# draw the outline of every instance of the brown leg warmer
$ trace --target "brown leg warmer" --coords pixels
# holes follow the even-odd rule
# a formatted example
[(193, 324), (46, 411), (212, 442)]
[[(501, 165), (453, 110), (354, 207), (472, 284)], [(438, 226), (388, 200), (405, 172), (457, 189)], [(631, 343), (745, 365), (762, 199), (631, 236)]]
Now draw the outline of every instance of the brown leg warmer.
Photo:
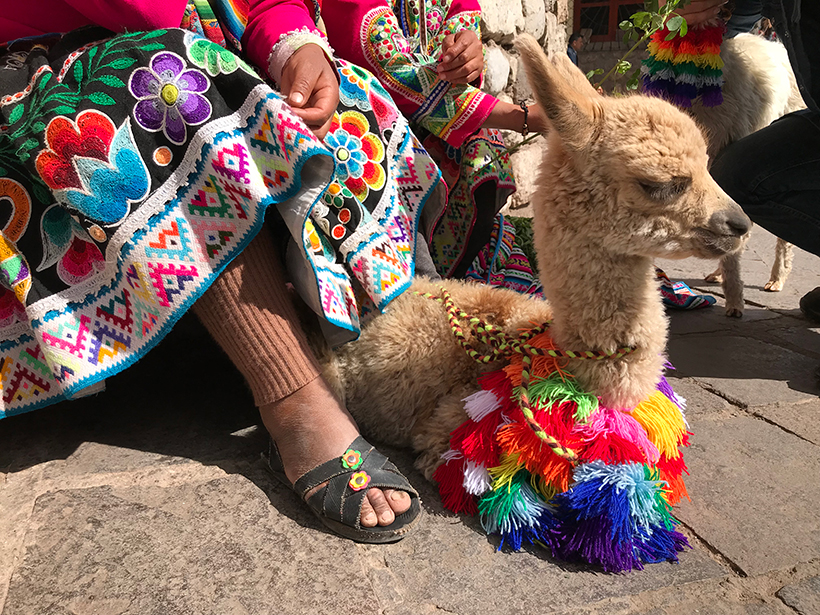
[(308, 345), (286, 287), (281, 264), (269, 232), (264, 228), (214, 282), (210, 288), (193, 306), (193, 311), (244, 376), (252, 391), (256, 405), (260, 406), (280, 400), (312, 381), (319, 375), (319, 368)]

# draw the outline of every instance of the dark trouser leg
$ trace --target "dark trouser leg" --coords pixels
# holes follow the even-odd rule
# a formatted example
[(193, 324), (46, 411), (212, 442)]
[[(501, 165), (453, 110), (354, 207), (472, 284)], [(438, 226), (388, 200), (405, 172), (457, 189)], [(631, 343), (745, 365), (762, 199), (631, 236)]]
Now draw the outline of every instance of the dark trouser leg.
[(810, 111), (800, 111), (783, 117), (769, 126), (730, 145), (719, 154), (712, 167), (712, 175), (721, 187), (740, 205), (753, 221), (783, 239), (820, 256), (820, 114)]

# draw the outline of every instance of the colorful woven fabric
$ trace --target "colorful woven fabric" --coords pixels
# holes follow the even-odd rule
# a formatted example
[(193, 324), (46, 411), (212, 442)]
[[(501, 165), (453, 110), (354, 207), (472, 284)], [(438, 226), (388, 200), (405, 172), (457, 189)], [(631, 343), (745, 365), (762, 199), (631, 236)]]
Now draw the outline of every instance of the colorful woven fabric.
[[(346, 85), (333, 128), (324, 146), (247, 64), (210, 41), (177, 29), (111, 36), (107, 31), (90, 29), (47, 40), (19, 41), (0, 60), (8, 69), (0, 72), (0, 201), (10, 205), (9, 216), (0, 236), (0, 341), (1, 417), (28, 411), (72, 396), (137, 361), (152, 348), (261, 228), (267, 206), (274, 205), (294, 239), (287, 259), (293, 280), (306, 302), (345, 339), (358, 335), (357, 287), (380, 309), (411, 283), (415, 237), (421, 209), (439, 184), (439, 172), (420, 146), (385, 91), (363, 71)], [(354, 70), (350, 65), (339, 63), (340, 79)]]
[(656, 266), (656, 276), (660, 283), (660, 291), (662, 296), (662, 300), (665, 306), (674, 309), (679, 309), (688, 310), (708, 307), (716, 303), (716, 299), (710, 295), (695, 293), (688, 285), (681, 281), (672, 282), (664, 271)]
[(690, 29), (685, 36), (675, 36), (669, 40), (665, 39), (671, 34), (666, 27), (653, 34), (648, 44), (649, 58), (643, 61), (642, 69), (644, 92), (662, 97), (682, 108), (689, 108), (694, 100), (699, 98), (704, 106), (709, 107), (720, 105), (723, 99), (721, 90), (723, 81), (722, 72), (723, 62), (720, 57), (720, 48), (725, 30), (725, 25), (719, 25)]
[[(549, 355), (555, 344), (542, 326), (533, 336), (527, 332), (504, 368), (483, 374), (478, 381), (480, 391), (464, 399), (468, 419), (451, 434), (450, 447), (435, 474), (444, 506), (456, 513), (478, 514), (487, 533), (500, 536), (500, 546), (508, 545), (516, 551), (526, 545), (544, 545), (559, 559), (584, 561), (614, 572), (641, 569), (647, 563), (677, 559), (677, 554), (689, 545), (678, 531), (670, 507), (687, 495), (681, 475), (687, 472), (680, 449), (688, 444), (688, 433), (683, 411), (685, 403), (662, 377), (656, 392), (633, 409), (606, 409), (594, 393), (582, 390), (566, 369), (566, 361)], [(487, 324), (472, 322), (474, 338), (481, 339)], [(516, 344), (491, 343), (492, 348), (516, 348)], [(590, 360), (612, 360), (593, 354)]]
[[(495, 216), (515, 189), (510, 163), (502, 137), (497, 130), (479, 130), (497, 101), (479, 90), (477, 85), (453, 84), (439, 81), (436, 66), (444, 36), (463, 30), (474, 30), (479, 36), (480, 6), (474, 0), (334, 0), (324, 4), (323, 13), (329, 40), (340, 56), (366, 65), (391, 93), (402, 111), (410, 120), (414, 132), (441, 169), (449, 191), (447, 208), (435, 228), (426, 233), (433, 260), (440, 275), (463, 277), (476, 256), (489, 239)], [(358, 31), (349, 27), (351, 23), (362, 23)]]
[(510, 289), (521, 293), (542, 296), (542, 288), (539, 278), (533, 271), (529, 260), (517, 242), (516, 229), (502, 214), (497, 214), (490, 240), (474, 260), (465, 277), (491, 285)]

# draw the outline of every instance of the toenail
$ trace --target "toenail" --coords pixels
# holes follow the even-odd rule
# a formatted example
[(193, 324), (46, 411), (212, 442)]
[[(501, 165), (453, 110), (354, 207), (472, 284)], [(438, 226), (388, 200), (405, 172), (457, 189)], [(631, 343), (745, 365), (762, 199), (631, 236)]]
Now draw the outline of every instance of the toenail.
[(395, 491), (391, 493), (391, 500), (396, 501), (402, 500), (406, 498), (407, 496), (408, 495), (404, 492), (400, 491)]
[(370, 523), (375, 522), (376, 522), (377, 518), (375, 514), (373, 513), (367, 513), (363, 519), (363, 521)]

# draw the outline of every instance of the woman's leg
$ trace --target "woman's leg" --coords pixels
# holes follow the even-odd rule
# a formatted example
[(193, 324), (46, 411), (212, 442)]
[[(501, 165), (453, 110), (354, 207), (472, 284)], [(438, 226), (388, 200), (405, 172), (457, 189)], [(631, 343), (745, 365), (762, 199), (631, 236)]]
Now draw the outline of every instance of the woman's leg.
[[(325, 461), (342, 455), (358, 434), (355, 422), (322, 378), (291, 301), (273, 240), (264, 228), (239, 256), (231, 263), (193, 307), (195, 313), (247, 380), (266, 427), (276, 443), (289, 480), (293, 482), (303, 474)], [(370, 488), (361, 511), (362, 526), (388, 525), (410, 506), (410, 498), (405, 492)]]

